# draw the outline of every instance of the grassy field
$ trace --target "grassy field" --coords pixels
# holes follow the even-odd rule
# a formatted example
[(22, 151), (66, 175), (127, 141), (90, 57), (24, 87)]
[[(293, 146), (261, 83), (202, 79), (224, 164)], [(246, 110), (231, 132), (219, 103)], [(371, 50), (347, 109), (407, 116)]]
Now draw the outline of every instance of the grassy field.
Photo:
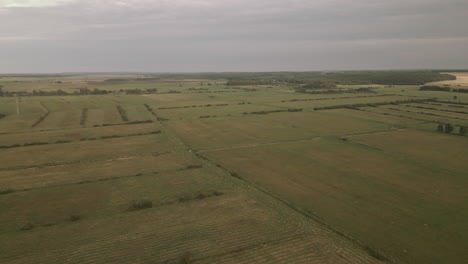
[[(160, 77), (144, 79), (142, 75), (76, 75), (57, 77), (2, 77), (0, 83), (4, 92), (56, 91), (60, 89), (73, 95), (29, 95), (0, 97), (0, 235), (0, 263), (435, 263), (462, 263), (467, 258), (468, 228), (467, 163), (468, 137), (460, 134), (459, 126), (468, 126), (468, 96), (462, 93), (422, 91), (416, 85), (339, 85), (336, 91), (321, 90), (316, 94), (295, 92), (291, 83), (229, 86), (224, 79)], [(77, 95), (82, 88), (110, 91), (99, 95)], [(449, 123), (455, 128), (449, 133), (437, 131), (441, 124), (443, 128)], [(455, 81), (442, 84), (459, 85), (462, 81)], [(357, 89), (370, 87), (372, 91), (362, 92)], [(148, 92), (130, 94), (137, 89)]]

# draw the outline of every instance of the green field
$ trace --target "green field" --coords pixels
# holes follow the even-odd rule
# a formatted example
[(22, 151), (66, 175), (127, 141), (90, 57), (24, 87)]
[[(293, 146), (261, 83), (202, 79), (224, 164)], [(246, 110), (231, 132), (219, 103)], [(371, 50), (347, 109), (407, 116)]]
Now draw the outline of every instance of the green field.
[[(462, 263), (467, 259), (468, 229), (468, 163), (468, 136), (463, 134), (463, 127), (468, 127), (468, 95), (463, 93), (418, 90), (420, 85), (355, 84), (360, 80), (336, 79), (339, 85), (333, 90), (318, 90), (314, 93), (295, 92), (297, 83), (272, 81), (267, 85), (226, 85), (230, 77), (249, 81), (250, 73), (216, 75), (76, 75), (57, 77), (2, 77), (0, 83), (3, 91), (18, 95), (0, 96), (0, 263), (355, 263)], [(53, 93), (60, 89), (67, 94), (38, 96), (33, 90)], [(103, 94), (79, 94), (84, 88), (107, 92)], [(444, 130), (450, 123), (452, 131), (438, 131), (440, 125)]]

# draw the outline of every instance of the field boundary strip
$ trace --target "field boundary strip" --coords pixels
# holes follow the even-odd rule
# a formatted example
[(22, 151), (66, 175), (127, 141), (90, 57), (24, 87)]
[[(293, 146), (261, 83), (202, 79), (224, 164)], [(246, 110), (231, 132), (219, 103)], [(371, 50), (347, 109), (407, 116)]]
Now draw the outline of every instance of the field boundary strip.
[[(27, 188), (17, 189), (4, 189), (0, 190), (0, 195), (5, 195), (14, 193), (19, 192), (24, 192), (31, 191), (39, 189), (53, 188), (67, 186), (85, 184), (108, 181), (116, 180), (135, 177), (143, 177), (152, 174), (170, 173), (204, 168), (200, 165), (187, 165), (176, 169), (165, 170), (159, 171), (155, 171), (151, 173), (140, 173), (129, 175), (116, 176), (112, 177), (108, 177), (92, 180), (87, 180), (67, 183), (47, 185), (45, 186)], [(67, 163), (63, 165), (68, 165)], [(95, 161), (98, 162), (100, 161)]]
[(445, 118), (461, 120), (468, 120), (468, 119), (464, 118), (457, 117), (453, 117), (441, 115), (425, 112), (418, 112), (414, 111), (406, 110), (395, 108), (389, 108), (387, 109), (398, 111), (406, 112), (410, 113), (426, 115), (431, 116), (441, 117)]
[(211, 148), (199, 149), (195, 149), (195, 151), (206, 152), (215, 151), (219, 151), (233, 149), (237, 149), (254, 147), (265, 146), (283, 144), (305, 141), (318, 140), (322, 138), (321, 136), (316, 136), (314, 137), (301, 139), (284, 141), (271, 142), (263, 143), (251, 144), (232, 146), (221, 147)]
[(31, 126), (33, 128), (37, 126), (44, 121), (44, 120), (50, 113), (50, 111), (46, 108), (45, 107), (42, 102), (39, 102), (40, 107), (43, 109), (45, 113), (38, 118)]
[(98, 138), (82, 138), (79, 140), (59, 140), (55, 142), (35, 142), (19, 144), (5, 145), (0, 145), (0, 149), (6, 149), (15, 148), (26, 147), (39, 146), (48, 145), (61, 144), (74, 143), (88, 141), (102, 140), (118, 138), (132, 137), (143, 136), (158, 134), (162, 132), (159, 130), (149, 132), (145, 133), (141, 133), (122, 135), (118, 135), (102, 136)]
[[(131, 125), (136, 125), (140, 124), (153, 123), (153, 121), (151, 120), (143, 120), (139, 121), (132, 121), (124, 123), (107, 124), (95, 125), (89, 128), (108, 127), (116, 126)], [(46, 129), (36, 130), (33, 132), (39, 132), (58, 131), (65, 131), (77, 129), (81, 129), (84, 127), (80, 126), (76, 126), (74, 127), (58, 128)], [(26, 133), (30, 133), (33, 131), (29, 130), (19, 130), (21, 131), (9, 132), (4, 132), (0, 133), (0, 135), (13, 135)]]
[(124, 156), (126, 155), (106, 159), (86, 160), (72, 161), (68, 162), (46, 163), (26, 166), (22, 166), (10, 167), (0, 168), (0, 171), (8, 171), (21, 170), (35, 168), (56, 167), (61, 166), (77, 164), (89, 163), (104, 162), (109, 162), (118, 160), (124, 158), (148, 157), (153, 156), (157, 156), (170, 154), (174, 152), (175, 151), (166, 151), (168, 152), (154, 153), (150, 153), (138, 155), (128, 156)]
[(468, 112), (461, 111), (457, 111), (444, 109), (440, 109), (428, 107), (417, 106), (409, 105), (405, 105), (403, 106), (414, 108), (430, 110), (445, 112), (455, 113), (464, 114), (468, 114)]
[(409, 103), (433, 102), (437, 99), (435, 98), (430, 98), (428, 99), (419, 99), (401, 100), (385, 102), (363, 103), (347, 104), (339, 105), (335, 105), (320, 107), (314, 107), (313, 110), (318, 111), (324, 110), (339, 109), (351, 109), (361, 107), (373, 107), (387, 105), (397, 105)]

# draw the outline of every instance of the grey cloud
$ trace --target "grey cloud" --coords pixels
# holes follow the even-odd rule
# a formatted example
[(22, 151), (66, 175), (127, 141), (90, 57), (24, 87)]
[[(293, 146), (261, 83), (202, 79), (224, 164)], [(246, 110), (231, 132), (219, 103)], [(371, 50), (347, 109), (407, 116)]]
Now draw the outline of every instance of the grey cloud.
[[(0, 17), (0, 72), (56, 71), (232, 71), (351, 69), (421, 68), (468, 68), (468, 2), (456, 0), (438, 1), (434, 0), (392, 1), (358, 0), (354, 1), (336, 0), (307, 1), (303, 0), (203, 0), (198, 1), (182, 0), (163, 1), (135, 0), (116, 1), (70, 0), (41, 7), (1, 8)], [(0, 8), (5, 1), (0, 1)]]

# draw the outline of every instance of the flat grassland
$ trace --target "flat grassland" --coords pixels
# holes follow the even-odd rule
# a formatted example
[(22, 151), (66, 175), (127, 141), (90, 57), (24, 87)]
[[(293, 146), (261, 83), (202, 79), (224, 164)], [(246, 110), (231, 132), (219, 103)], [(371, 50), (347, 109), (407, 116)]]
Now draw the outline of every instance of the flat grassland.
[[(0, 263), (461, 263), (468, 258), (466, 247), (468, 243), (468, 163), (468, 137), (460, 134), (468, 124), (468, 95), (463, 93), (419, 91), (419, 86), (342, 85), (336, 93), (294, 93), (289, 84), (231, 86), (221, 79), (169, 78), (143, 78), (137, 75), (89, 75), (52, 78), (40, 77), (6, 77), (0, 79), (3, 91), (25, 92), (62, 90), (71, 94), (6, 96), (0, 98)], [(85, 86), (90, 89), (107, 90), (106, 94), (80, 94)], [(444, 130), (447, 123), (455, 128), (447, 133), (438, 131), (440, 124)], [(356, 89), (370, 86), (372, 91), (362, 92)], [(135, 94), (136, 89), (149, 91)]]

